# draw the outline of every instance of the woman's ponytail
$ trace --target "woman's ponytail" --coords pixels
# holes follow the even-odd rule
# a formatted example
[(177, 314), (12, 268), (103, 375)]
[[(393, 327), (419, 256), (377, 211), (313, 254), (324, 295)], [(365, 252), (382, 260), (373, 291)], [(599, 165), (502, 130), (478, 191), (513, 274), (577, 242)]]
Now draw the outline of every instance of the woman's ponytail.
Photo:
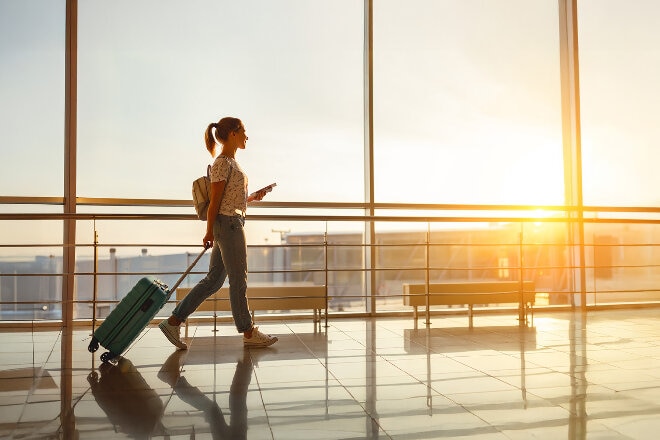
[(213, 129), (218, 124), (212, 123), (207, 126), (204, 137), (206, 148), (213, 157), (215, 157), (216, 143), (215, 138), (213, 134)]

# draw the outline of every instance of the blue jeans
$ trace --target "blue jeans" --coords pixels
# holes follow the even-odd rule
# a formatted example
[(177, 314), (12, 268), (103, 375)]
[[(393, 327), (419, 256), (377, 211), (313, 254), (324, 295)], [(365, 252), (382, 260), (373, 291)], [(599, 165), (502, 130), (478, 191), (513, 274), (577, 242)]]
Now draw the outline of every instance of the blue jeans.
[(252, 328), (253, 324), (249, 309), (246, 295), (247, 285), (247, 250), (244, 229), (244, 217), (238, 216), (217, 215), (213, 229), (214, 239), (208, 273), (205, 278), (195, 285), (181, 302), (175, 307), (172, 314), (182, 322), (197, 309), (202, 302), (223, 286), (225, 280), (229, 277), (229, 296), (234, 322), (238, 331), (242, 333)]

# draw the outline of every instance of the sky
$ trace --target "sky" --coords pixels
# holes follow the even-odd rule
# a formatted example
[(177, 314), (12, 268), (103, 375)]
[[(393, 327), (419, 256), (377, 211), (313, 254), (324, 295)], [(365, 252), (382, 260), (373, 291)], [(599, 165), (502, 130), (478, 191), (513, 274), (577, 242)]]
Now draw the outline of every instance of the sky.
[[(238, 155), (254, 189), (274, 181), (279, 184), (269, 199), (275, 201), (363, 202), (364, 171), (363, 5), (361, 1), (247, 0), (240, 2), (201, 0), (186, 2), (170, 0), (113, 1), (87, 0), (79, 2), (78, 57), (78, 196), (190, 199), (190, 185), (211, 160), (202, 143), (205, 126), (227, 114), (242, 117), (249, 137), (248, 148)], [(497, 204), (562, 204), (563, 194), (557, 0), (526, 0), (382, 0), (374, 3), (374, 150), (376, 202)], [(585, 203), (590, 205), (657, 206), (658, 116), (660, 58), (657, 23), (660, 5), (653, 1), (580, 0), (579, 9), (582, 134)], [(61, 197), (63, 177), (64, 41), (64, 0), (0, 0), (0, 65), (1, 195)], [(18, 235), (13, 227), (0, 240), (30, 241), (52, 236), (52, 228), (45, 226)], [(274, 240), (279, 236), (264, 226), (253, 235)], [(2, 213), (33, 208), (2, 205)], [(123, 225), (105, 235), (120, 235)]]

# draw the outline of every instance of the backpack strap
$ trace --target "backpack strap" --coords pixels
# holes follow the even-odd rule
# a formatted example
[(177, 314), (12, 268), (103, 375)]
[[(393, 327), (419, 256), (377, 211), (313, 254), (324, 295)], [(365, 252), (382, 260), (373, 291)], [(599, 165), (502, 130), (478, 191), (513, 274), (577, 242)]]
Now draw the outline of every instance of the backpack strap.
[[(223, 156), (227, 162), (229, 166), (229, 172), (227, 178), (225, 182), (225, 186), (223, 190), (223, 192), (221, 196), (218, 208), (218, 212), (222, 211), (221, 210), (222, 202), (224, 198), (224, 196), (227, 190), (227, 186), (233, 170), (233, 167), (226, 156)], [(208, 171), (210, 173), (211, 166), (209, 164)]]

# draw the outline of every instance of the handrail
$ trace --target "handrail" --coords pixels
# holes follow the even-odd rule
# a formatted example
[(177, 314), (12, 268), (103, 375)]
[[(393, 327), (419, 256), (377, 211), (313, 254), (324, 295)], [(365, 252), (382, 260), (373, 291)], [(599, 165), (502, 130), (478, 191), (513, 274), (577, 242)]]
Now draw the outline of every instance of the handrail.
[[(460, 223), (467, 224), (481, 223), (508, 229), (531, 224), (572, 224), (580, 222), (586, 224), (660, 224), (660, 208), (647, 207), (637, 208), (610, 207), (599, 210), (594, 207), (585, 207), (584, 212), (594, 212), (593, 216), (574, 216), (570, 214), (572, 207), (546, 207), (515, 205), (456, 205), (414, 204), (408, 205), (372, 204), (381, 214), (368, 215), (352, 212), (340, 212), (365, 208), (367, 204), (355, 203), (260, 202), (255, 204), (248, 216), (249, 221), (270, 222), (317, 222), (326, 224), (334, 222), (376, 223), (383, 222), (398, 222), (414, 226), (411, 230), (399, 232), (420, 234), (434, 224)], [(500, 267), (491, 263), (476, 266), (448, 263), (427, 262), (420, 265), (405, 262), (397, 267), (382, 266), (380, 261), (369, 267), (329, 267), (306, 266), (295, 269), (284, 269), (250, 270), (255, 274), (293, 274), (300, 272), (312, 274), (324, 273), (326, 287), (333, 283), (326, 280), (336, 272), (353, 273), (379, 273), (423, 270), (434, 275), (453, 274), (460, 277), (464, 273), (478, 277), (483, 273), (504, 270), (513, 272), (518, 268), (513, 260)], [(141, 220), (192, 221), (201, 224), (192, 210), (179, 213), (140, 213), (129, 213), (78, 212), (74, 213), (0, 213), (0, 222), (18, 220), (36, 221), (40, 220), (53, 221), (67, 219), (97, 221), (122, 221)], [(413, 235), (405, 242), (363, 243), (326, 243), (334, 252), (343, 247), (380, 248), (410, 246), (426, 246), (427, 252), (437, 247), (447, 246), (468, 247), (472, 249), (517, 246), (522, 243), (508, 241), (465, 243), (455, 237), (445, 241), (428, 240), (418, 243)], [(518, 252), (536, 252), (536, 247), (542, 246), (546, 249), (557, 247), (584, 246), (596, 252), (597, 248), (659, 246), (660, 244), (633, 240), (620, 243), (574, 243), (550, 241), (544, 242), (542, 236), (537, 239), (531, 237)], [(134, 206), (190, 207), (190, 201), (150, 199), (85, 199), (86, 203), (109, 207)], [(189, 243), (170, 244), (125, 242), (119, 243), (105, 242), (99, 245), (105, 249), (127, 247), (191, 248), (197, 246)], [(0, 243), (0, 249), (23, 247), (28, 248), (65, 247), (90, 248), (94, 243), (70, 243), (24, 244)], [(607, 270), (634, 270), (644, 268), (654, 272), (658, 265), (636, 261), (607, 263)], [(288, 248), (311, 248), (323, 246), (320, 227), (318, 242), (253, 244), (247, 247)], [(560, 270), (576, 270), (570, 263), (556, 265), (551, 260), (542, 262), (529, 262), (525, 270), (537, 271)], [(121, 272), (106, 269), (100, 272), (89, 268), (81, 268), (74, 276), (128, 276), (145, 272), (132, 270)], [(345, 293), (345, 298), (361, 298), (365, 295), (372, 295), (376, 298), (391, 300), (399, 296), (395, 287), (382, 297), (376, 291), (357, 294), (353, 291)], [(586, 293), (606, 293), (614, 291), (601, 280), (596, 288), (596, 274), (588, 273), (594, 284)], [(64, 274), (38, 273), (3, 273), (0, 278), (42, 276), (52, 279)], [(22, 198), (0, 197), (0, 203), (16, 202), (22, 203), (48, 200), (52, 203), (56, 198)], [(656, 292), (645, 284), (616, 288), (616, 292)], [(303, 214), (272, 213), (270, 208), (306, 208), (307, 212)], [(602, 267), (592, 261), (585, 264), (587, 270), (597, 270)], [(550, 293), (571, 294), (576, 292), (560, 290), (543, 290)], [(166, 269), (154, 272), (165, 276), (176, 273)], [(88, 300), (78, 298), (76, 302), (84, 305)], [(387, 210), (396, 210), (406, 214), (388, 213)], [(621, 214), (614, 218), (607, 218), (607, 214)], [(19, 304), (32, 304), (41, 302), (27, 301)], [(13, 302), (4, 300), (0, 304), (7, 305)], [(44, 304), (58, 304), (45, 299)], [(541, 216), (537, 213), (538, 209), (545, 209)], [(100, 305), (108, 300), (97, 300)]]
[[(520, 222), (547, 223), (568, 223), (611, 224), (620, 223), (643, 224), (660, 224), (660, 218), (626, 218), (622, 217), (612, 218), (585, 217), (580, 219), (569, 217), (546, 217), (522, 216), (493, 217), (437, 216), (432, 216), (354, 215), (293, 215), (271, 214), (248, 214), (246, 218), (255, 220), (292, 221), (338, 221), (381, 222), (456, 223), (468, 222), (473, 223), (516, 223)], [(62, 220), (66, 219), (85, 220), (199, 220), (194, 214), (173, 214), (153, 213), (145, 214), (107, 213), (77, 213), (73, 214), (51, 213), (0, 213), (0, 221), (7, 220)]]
[(7, 204), (32, 204), (37, 205), (41, 204), (46, 205), (64, 205), (64, 197), (30, 197), (8, 196), (0, 196), (0, 205)]
[[(392, 203), (334, 202), (285, 202), (262, 201), (251, 203), (251, 207), (264, 208), (335, 209), (412, 210), (471, 211), (535, 211), (539, 210), (569, 213), (578, 211), (580, 207), (567, 205), (533, 205), (511, 204), (450, 204)], [(77, 206), (154, 206), (192, 208), (193, 204), (192, 200), (186, 199), (115, 198), (76, 197)], [(581, 208), (582, 212), (601, 213), (613, 212), (646, 213), (653, 213), (660, 214), (660, 207), (644, 206), (622, 206), (586, 205)], [(23, 204), (43, 205), (64, 204), (65, 197), (0, 196), (0, 205)]]

